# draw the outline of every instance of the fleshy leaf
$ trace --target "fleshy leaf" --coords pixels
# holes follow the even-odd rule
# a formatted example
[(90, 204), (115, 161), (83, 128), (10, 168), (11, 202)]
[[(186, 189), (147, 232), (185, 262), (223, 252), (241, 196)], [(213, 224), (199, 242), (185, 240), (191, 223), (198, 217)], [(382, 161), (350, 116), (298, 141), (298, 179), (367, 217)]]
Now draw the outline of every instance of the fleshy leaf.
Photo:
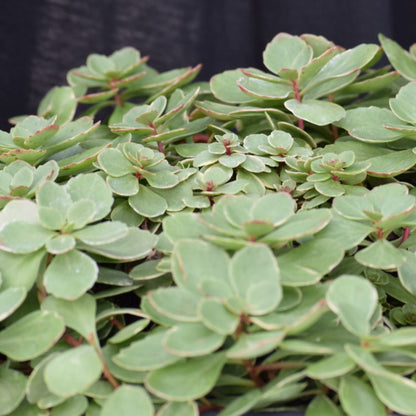
[(284, 33), (280, 33), (268, 44), (263, 54), (264, 65), (273, 73), (278, 74), (283, 69), (289, 68), (290, 69), (300, 70), (304, 66), (312, 59), (313, 51), (311, 47), (303, 40), (299, 37)]
[(154, 409), (152, 401), (144, 389), (140, 386), (122, 385), (109, 396), (104, 403), (101, 413), (102, 416), (112, 416), (116, 415), (123, 416), (135, 416), (139, 410), (141, 416), (154, 416)]
[(211, 244), (198, 240), (189, 240), (183, 239), (176, 244), (172, 256), (172, 269), (173, 277), (178, 286), (183, 287), (199, 295), (199, 286), (202, 281), (208, 278), (214, 278), (226, 281), (228, 280), (228, 267), (229, 259), (226, 252)]
[(155, 333), (148, 334), (145, 338), (131, 343), (128, 347), (121, 350), (114, 358), (115, 363), (124, 368), (137, 371), (150, 370), (164, 367), (181, 360), (181, 357), (171, 354), (162, 346), (162, 341), (166, 333), (167, 332), (162, 330)]
[(63, 320), (53, 312), (41, 311), (35, 311), (25, 316), (12, 324), (0, 332), (0, 351), (10, 358), (16, 361), (25, 361), (36, 357), (47, 351), (53, 346), (63, 333), (65, 328)]
[(249, 334), (245, 334), (241, 335), (234, 345), (226, 351), (227, 357), (233, 359), (246, 359), (253, 358), (264, 355), (271, 352), (273, 350), (278, 346), (285, 336), (285, 332), (276, 330), (277, 331), (260, 332)]
[[(224, 354), (218, 353), (209, 355), (202, 357), (190, 358), (185, 361), (175, 363), (163, 368), (151, 371), (145, 381), (145, 385), (148, 390), (159, 397), (167, 400), (184, 401), (196, 399), (205, 395), (213, 388), (225, 363), (226, 359)], [(204, 375), (203, 379), (200, 374)]]
[(52, 311), (61, 316), (66, 326), (76, 331), (86, 339), (88, 339), (95, 334), (95, 329), (96, 301), (91, 295), (85, 294), (77, 299), (69, 301), (70, 300), (59, 299), (52, 296), (48, 296), (41, 305), (43, 310)]
[[(271, 311), (277, 306), (281, 299), (282, 295), (280, 284), (280, 275), (278, 266), (275, 258), (271, 250), (266, 246), (261, 244), (246, 247), (237, 252), (232, 259), (230, 265), (230, 280), (234, 290), (241, 298), (246, 300), (251, 314), (257, 315), (261, 315)], [(262, 270), (262, 279), (259, 283), (258, 276), (258, 270)], [(255, 293), (251, 293), (254, 289)]]
[(366, 279), (358, 276), (350, 275), (343, 275), (338, 277), (331, 284), (328, 290), (326, 297), (328, 305), (339, 317), (344, 326), (350, 331), (360, 336), (364, 336), (370, 334), (370, 320), (378, 303), (378, 296), (377, 291), (373, 285)]
[(63, 254), (59, 254), (53, 258), (44, 275), (44, 284), (47, 291), (56, 297), (71, 300), (75, 299), (81, 296), (94, 285), (98, 275), (98, 267), (94, 260), (86, 254), (78, 250), (72, 250)]
[(298, 118), (320, 126), (327, 125), (340, 120), (344, 117), (346, 113), (343, 107), (331, 102), (318, 100), (311, 100), (311, 99), (300, 102), (295, 99), (285, 101), (284, 106)]
[(398, 268), (404, 263), (405, 259), (404, 251), (396, 247), (387, 240), (381, 239), (373, 243), (367, 247), (359, 251), (355, 256), (355, 258), (359, 263), (372, 268), (388, 270)]
[[(278, 257), (278, 263), (281, 271), (282, 281), (282, 285), (293, 286), (305, 286), (313, 284), (319, 281), (322, 277), (336, 266), (344, 258), (344, 249), (334, 240), (316, 239), (305, 243), (297, 247)], [(325, 256), (321, 255), (325, 252)]]
[(8, 368), (6, 364), (3, 364), (0, 368), (0, 415), (10, 415), (19, 405), (25, 396), (26, 378), (22, 373)]
[(225, 335), (222, 335), (209, 329), (199, 322), (193, 323), (182, 323), (169, 329), (163, 340), (163, 346), (171, 353), (183, 357), (188, 357), (205, 356), (217, 350), (223, 343), (225, 339)]
[(350, 415), (355, 415), (364, 414), (370, 416), (386, 416), (387, 414), (386, 410), (382, 402), (378, 399), (370, 385), (366, 383), (357, 377), (353, 376), (346, 376), (341, 379), (339, 392), (341, 404), (344, 410)]
[(100, 376), (103, 369), (102, 364), (93, 347), (88, 345), (83, 345), (76, 348), (71, 349), (59, 354), (48, 363), (45, 369), (45, 380), (49, 390), (53, 393), (63, 397), (69, 397), (82, 392), (94, 383)]

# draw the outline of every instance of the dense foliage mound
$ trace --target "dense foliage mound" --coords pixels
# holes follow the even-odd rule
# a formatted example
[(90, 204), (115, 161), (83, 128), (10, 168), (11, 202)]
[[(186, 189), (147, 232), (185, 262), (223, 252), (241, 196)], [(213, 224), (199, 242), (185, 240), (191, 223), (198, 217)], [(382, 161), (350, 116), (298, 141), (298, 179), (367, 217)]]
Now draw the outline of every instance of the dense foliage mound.
[[(193, 416), (215, 409), (222, 416), (241, 415), (250, 410), (289, 408), (306, 409), (306, 416), (383, 416), (393, 411), (414, 416), (416, 400), (416, 46), (408, 52), (391, 40), (380, 35), (381, 45), (363, 44), (347, 51), (320, 36), (279, 34), (268, 44), (263, 54), (265, 68), (231, 69), (215, 76), (208, 82), (193, 82), (200, 66), (159, 73), (133, 48), (123, 48), (110, 56), (90, 55), (85, 65), (68, 72), (68, 85), (52, 89), (40, 103), (37, 115), (15, 117), (9, 133), (0, 130), (0, 415), (102, 416)], [(384, 52), (392, 66), (376, 66)]]

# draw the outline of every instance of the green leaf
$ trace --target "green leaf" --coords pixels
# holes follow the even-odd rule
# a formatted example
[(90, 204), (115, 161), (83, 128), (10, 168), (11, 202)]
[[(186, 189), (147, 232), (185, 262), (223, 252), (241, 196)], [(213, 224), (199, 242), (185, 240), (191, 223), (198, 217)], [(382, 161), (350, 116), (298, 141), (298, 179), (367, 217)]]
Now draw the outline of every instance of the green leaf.
[(195, 322), (199, 321), (198, 312), (198, 305), (199, 297), (195, 296), (192, 292), (180, 287), (169, 287), (167, 288), (159, 288), (153, 291), (147, 292), (147, 298), (152, 306), (161, 313), (175, 320), (183, 322)]
[(322, 359), (309, 365), (306, 370), (306, 374), (310, 377), (314, 379), (323, 380), (330, 378), (339, 377), (343, 376), (351, 371), (355, 368), (355, 363), (345, 352), (340, 352), (328, 357)]
[[(395, 98), (391, 98), (389, 101), (390, 108), (397, 117), (404, 121), (412, 124), (416, 124), (416, 102), (414, 97), (416, 90), (416, 82), (411, 82), (401, 88)], [(416, 59), (414, 63), (416, 71)]]
[[(288, 286), (307, 286), (318, 282), (321, 278), (335, 267), (344, 258), (344, 249), (334, 240), (315, 239), (305, 243), (297, 247), (278, 257), (278, 263), (280, 268), (282, 284)], [(325, 256), (321, 255), (325, 252)]]
[(89, 226), (81, 230), (74, 232), (72, 235), (86, 244), (91, 245), (99, 245), (108, 244), (116, 241), (121, 238), (126, 236), (128, 232), (128, 227), (124, 223), (116, 221), (110, 222), (104, 222), (97, 224)]
[(289, 68), (299, 70), (304, 66), (308, 64), (312, 58), (313, 52), (312, 48), (303, 40), (299, 37), (285, 33), (281, 33), (276, 36), (273, 39), (266, 47), (263, 54), (264, 65), (273, 73), (278, 74), (283, 69)]
[[(250, 210), (250, 215), (251, 219), (264, 221), (272, 223), (274, 227), (279, 226), (292, 216), (295, 210), (296, 203), (291, 196), (281, 191), (280, 193), (268, 194), (262, 197), (255, 202)], [(227, 207), (225, 210), (226, 214), (232, 215), (232, 212), (228, 212)]]
[(416, 382), (389, 371), (380, 365), (369, 351), (361, 347), (350, 345), (346, 345), (345, 349), (348, 354), (359, 366), (363, 368), (369, 378), (377, 396), (387, 406), (395, 411), (402, 413), (411, 415), (416, 407)]
[(198, 240), (184, 239), (175, 244), (172, 256), (172, 270), (173, 278), (177, 285), (185, 288), (199, 295), (199, 286), (203, 280), (214, 277), (219, 280), (228, 281), (228, 270), (229, 258), (226, 252), (211, 244)]
[(82, 392), (94, 383), (100, 376), (103, 369), (102, 364), (93, 347), (88, 345), (82, 345), (59, 354), (48, 363), (45, 369), (44, 378), (49, 390), (59, 396), (66, 397), (70, 397)]
[(221, 353), (206, 355), (208, 356), (192, 358), (176, 363), (163, 368), (151, 371), (145, 381), (146, 388), (153, 394), (166, 400), (184, 401), (196, 399), (204, 396), (211, 391), (217, 380), (226, 361), (225, 355)]
[(342, 408), (346, 411), (349, 416), (359, 416), (364, 414), (370, 416), (379, 416), (388, 415), (382, 402), (378, 399), (370, 385), (366, 383), (357, 377), (353, 376), (346, 376), (341, 378), (339, 393)]
[(342, 195), (345, 193), (345, 189), (342, 184), (338, 182), (331, 179), (322, 182), (318, 182), (314, 184), (315, 189), (321, 194), (327, 197), (337, 197)]
[(22, 401), (25, 396), (26, 378), (21, 372), (17, 371), (7, 368), (7, 364), (3, 364), (0, 368), (0, 415), (10, 415), (19, 405)]
[(73, 300), (81, 296), (94, 285), (98, 275), (98, 267), (94, 260), (86, 254), (76, 250), (72, 250), (54, 257), (44, 274), (44, 284), (47, 291), (56, 297), (69, 300)]
[(379, 156), (373, 157), (368, 160), (371, 164), (367, 171), (367, 175), (378, 177), (393, 177), (403, 173), (408, 170), (416, 164), (416, 154), (411, 148), (406, 150), (396, 151), (388, 154)]
[(342, 416), (341, 411), (337, 407), (330, 399), (325, 396), (316, 396), (308, 406), (304, 416)]
[(96, 211), (93, 220), (95, 221), (104, 218), (110, 211), (113, 201), (112, 192), (98, 173), (87, 173), (78, 175), (70, 179), (66, 185), (67, 190), (71, 196), (73, 202), (85, 199), (92, 201), (96, 206)]
[(71, 87), (66, 86), (61, 87), (54, 87), (46, 94), (40, 103), (37, 110), (38, 115), (47, 118), (57, 115), (56, 124), (61, 125), (71, 121), (75, 113), (77, 102), (74, 92)]
[(248, 78), (242, 73), (241, 69), (236, 69), (234, 70), (228, 70), (216, 75), (211, 78), (210, 82), (210, 86), (211, 90), (215, 97), (221, 101), (233, 104), (253, 102), (255, 99), (246, 94), (238, 88), (237, 82), (243, 78)]
[(108, 339), (108, 342), (114, 344), (120, 343), (128, 340), (144, 330), (149, 324), (151, 320), (145, 319), (140, 319), (135, 322), (126, 326), (118, 331), (115, 335)]
[(69, 300), (60, 299), (49, 296), (44, 300), (41, 306), (43, 310), (52, 311), (61, 316), (66, 326), (76, 331), (86, 339), (89, 339), (91, 335), (95, 335), (95, 325), (96, 303), (95, 299), (90, 294), (85, 294), (77, 299), (69, 301)]
[(222, 335), (209, 329), (199, 322), (187, 323), (180, 323), (168, 330), (163, 340), (163, 346), (171, 353), (183, 357), (192, 357), (208, 355), (221, 347), (225, 339), (225, 335)]
[(8, 224), (0, 230), (0, 240), (1, 238), (0, 248), (8, 252), (19, 254), (25, 254), (32, 253), (43, 247), (46, 243), (55, 233), (46, 229), (39, 225), (16, 221)]
[(154, 416), (154, 409), (152, 401), (144, 389), (138, 386), (122, 385), (110, 395), (104, 403), (101, 413), (102, 416), (112, 416), (116, 415), (121, 416), (135, 416), (139, 410), (141, 415), (146, 416)]
[(62, 234), (51, 238), (46, 243), (46, 250), (50, 253), (55, 255), (62, 254), (66, 253), (73, 249), (74, 249), (76, 242), (73, 236), (66, 234)]
[(184, 416), (198, 416), (199, 413), (198, 408), (195, 402), (168, 402), (158, 410), (157, 416), (175, 416), (179, 415)]
[(332, 102), (316, 100), (304, 100), (301, 102), (295, 99), (285, 101), (284, 106), (297, 117), (314, 124), (321, 126), (327, 125), (340, 120), (346, 115), (345, 110), (340, 106)]
[(401, 283), (406, 290), (415, 295), (416, 295), (416, 280), (414, 277), (414, 270), (416, 270), (416, 256), (414, 252), (408, 251), (404, 251), (401, 253), (405, 256), (405, 260), (398, 268), (398, 275)]
[(129, 197), (129, 204), (133, 210), (139, 214), (150, 218), (159, 216), (163, 214), (166, 210), (168, 206), (166, 200), (151, 190), (146, 186), (140, 184), (139, 192), (134, 195)]
[(236, 359), (248, 359), (258, 357), (269, 353), (275, 349), (281, 342), (286, 335), (284, 331), (274, 330), (276, 331), (259, 332), (248, 334), (242, 334), (232, 347), (226, 351), (227, 358)]
[[(258, 315), (266, 314), (276, 308), (280, 301), (282, 296), (279, 268), (275, 258), (270, 248), (262, 244), (258, 244), (245, 247), (237, 252), (232, 259), (230, 265), (230, 281), (234, 290), (239, 296), (247, 301), (248, 307), (251, 314)], [(259, 283), (258, 274), (258, 270), (262, 270), (261, 279)], [(249, 292), (254, 290), (254, 294)]]
[(239, 323), (239, 319), (236, 315), (231, 313), (224, 305), (221, 301), (211, 298), (206, 298), (199, 302), (199, 315), (203, 323), (206, 327), (219, 334), (226, 335), (232, 334), (236, 329)]
[(91, 246), (91, 245), (78, 244), (78, 248), (87, 250), (89, 252), (98, 254), (111, 259), (122, 260), (137, 260), (146, 257), (152, 250), (156, 244), (158, 237), (150, 232), (136, 228), (130, 227), (126, 236), (119, 239), (112, 243)]
[(262, 395), (261, 391), (258, 389), (253, 389), (231, 401), (217, 416), (238, 416), (252, 409), (260, 399)]
[(72, 202), (71, 201), (70, 195), (66, 192), (65, 188), (51, 181), (47, 181), (41, 186), (36, 195), (37, 204), (41, 207), (45, 207), (54, 208), (60, 212), (64, 215), (68, 209)]
[(260, 79), (252, 77), (246, 78), (240, 78), (237, 82), (238, 87), (245, 93), (249, 96), (262, 100), (280, 100), (285, 98), (289, 96), (293, 91), (293, 87), (289, 84), (285, 82), (277, 82), (271, 81), (264, 79)]
[(326, 227), (331, 220), (331, 212), (327, 209), (322, 208), (320, 209), (314, 209), (306, 211), (300, 211), (291, 217), (282, 225), (274, 231), (261, 239), (262, 242), (272, 245), (276, 243), (286, 243), (286, 242), (299, 239), (308, 235), (314, 234)]
[(358, 276), (350, 275), (343, 275), (336, 278), (331, 284), (326, 295), (327, 304), (333, 312), (337, 314), (344, 326), (350, 331), (360, 336), (369, 335), (371, 329), (370, 325), (370, 321), (378, 303), (378, 293), (374, 286), (366, 279)]
[(0, 322), (6, 318), (14, 312), (22, 303), (26, 297), (26, 290), (22, 287), (13, 287), (0, 291)]
[(402, 76), (411, 81), (416, 80), (416, 60), (406, 51), (401, 48), (397, 43), (381, 34), (379, 36), (379, 40), (389, 60), (393, 66)]
[(350, 135), (364, 142), (373, 143), (386, 143), (395, 141), (406, 135), (405, 133), (385, 128), (386, 125), (401, 126), (407, 126), (389, 110), (385, 108), (384, 109), (372, 106), (353, 109), (346, 112), (346, 117), (337, 123), (337, 125), (347, 130)]
[(148, 334), (145, 338), (138, 341), (134, 341), (126, 348), (121, 349), (119, 353), (114, 357), (113, 361), (118, 365), (126, 369), (139, 371), (150, 370), (164, 367), (181, 360), (181, 357), (171, 354), (163, 347), (162, 342), (166, 333), (165, 329), (157, 332)]
[(50, 416), (80, 416), (84, 414), (87, 409), (88, 405), (88, 401), (86, 397), (82, 395), (76, 395), (66, 400), (62, 403), (54, 407), (51, 412)]
[(2, 289), (10, 287), (23, 287), (27, 291), (32, 287), (38, 276), (39, 269), (42, 261), (45, 255), (45, 250), (40, 250), (34, 253), (21, 255), (9, 253), (0, 250), (0, 270), (2, 282)]
[(127, 160), (119, 150), (109, 148), (111, 149), (106, 149), (99, 154), (97, 160), (101, 168), (104, 172), (113, 177), (120, 177), (134, 173), (134, 170), (131, 162)]
[(109, 186), (114, 193), (118, 195), (125, 196), (131, 196), (136, 194), (139, 190), (139, 183), (136, 177), (132, 175), (126, 175), (121, 177), (110, 177), (112, 176), (107, 177), (107, 182)]
[(78, 229), (82, 228), (94, 220), (95, 215), (96, 211), (96, 206), (94, 202), (90, 200), (85, 199), (74, 202), (69, 208), (66, 214), (66, 218), (68, 225), (70, 229)]
[(17, 361), (25, 361), (36, 357), (49, 350), (57, 341), (61, 336), (65, 329), (63, 320), (53, 312), (43, 311), (35, 311), (25, 316), (12, 324), (0, 332), (0, 351), (11, 359)]
[(378, 240), (367, 247), (359, 251), (354, 257), (359, 263), (365, 266), (377, 269), (382, 269), (386, 270), (395, 269), (401, 266), (404, 262), (406, 258), (403, 250), (397, 248), (389, 241), (382, 239), (383, 240)]

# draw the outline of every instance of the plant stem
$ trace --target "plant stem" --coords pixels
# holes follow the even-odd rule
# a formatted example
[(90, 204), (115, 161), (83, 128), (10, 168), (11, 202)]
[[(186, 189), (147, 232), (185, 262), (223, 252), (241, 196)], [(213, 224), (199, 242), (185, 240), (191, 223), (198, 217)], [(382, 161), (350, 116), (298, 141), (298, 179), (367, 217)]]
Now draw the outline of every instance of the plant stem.
[(115, 389), (117, 389), (120, 385), (116, 379), (114, 378), (109, 369), (106, 362), (104, 357), (100, 349), (96, 344), (94, 340), (94, 336), (91, 332), (88, 339), (89, 344), (93, 347), (96, 353), (102, 364), (103, 368), (103, 374), (104, 376), (109, 382), (113, 387)]
[(264, 383), (260, 378), (256, 369), (256, 366), (253, 366), (250, 360), (246, 359), (242, 361), (250, 377), (254, 383), (256, 387), (261, 387), (265, 384)]
[(409, 238), (410, 234), (410, 230), (409, 226), (405, 226), (403, 229), (403, 233), (402, 238), (398, 246), (399, 247)]
[[(298, 83), (294, 80), (293, 79), (292, 84), (295, 93), (295, 97), (298, 102), (301, 102), (301, 97), (300, 95)], [(305, 129), (304, 125), (304, 121), (302, 119), (298, 118), (298, 127), (303, 130)]]

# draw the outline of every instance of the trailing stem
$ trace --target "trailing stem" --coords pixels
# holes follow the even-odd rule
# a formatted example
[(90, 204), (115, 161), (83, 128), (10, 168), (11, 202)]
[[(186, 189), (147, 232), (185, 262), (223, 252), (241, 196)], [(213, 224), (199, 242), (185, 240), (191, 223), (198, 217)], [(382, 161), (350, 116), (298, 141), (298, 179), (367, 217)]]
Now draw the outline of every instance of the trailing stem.
[(113, 387), (115, 389), (117, 389), (120, 385), (116, 379), (114, 378), (109, 369), (100, 349), (96, 344), (94, 340), (94, 336), (93, 334), (89, 334), (88, 342), (94, 349), (103, 366), (103, 374), (104, 376), (109, 382)]

